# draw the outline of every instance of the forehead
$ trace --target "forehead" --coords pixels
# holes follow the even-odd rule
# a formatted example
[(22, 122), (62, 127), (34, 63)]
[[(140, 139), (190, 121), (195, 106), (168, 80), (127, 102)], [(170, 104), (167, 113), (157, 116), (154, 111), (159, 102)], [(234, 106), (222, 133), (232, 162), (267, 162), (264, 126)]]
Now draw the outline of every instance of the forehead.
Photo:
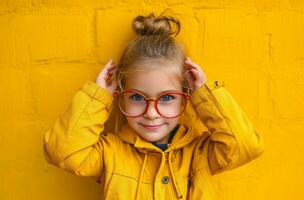
[(181, 91), (182, 89), (182, 85), (176, 73), (165, 70), (158, 68), (159, 69), (147, 70), (142, 70), (134, 72), (126, 79), (126, 82), (125, 89), (135, 89), (140, 91), (150, 96), (156, 96), (163, 92), (168, 91)]

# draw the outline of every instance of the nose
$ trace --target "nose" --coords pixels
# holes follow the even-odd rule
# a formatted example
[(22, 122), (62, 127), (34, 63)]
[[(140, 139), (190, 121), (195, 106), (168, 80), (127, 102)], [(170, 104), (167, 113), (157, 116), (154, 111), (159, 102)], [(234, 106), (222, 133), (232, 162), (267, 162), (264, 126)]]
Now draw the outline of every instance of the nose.
[(144, 117), (151, 119), (154, 119), (159, 117), (160, 116), (156, 109), (155, 105), (155, 101), (149, 101), (148, 105), (147, 105), (148, 107), (144, 115)]

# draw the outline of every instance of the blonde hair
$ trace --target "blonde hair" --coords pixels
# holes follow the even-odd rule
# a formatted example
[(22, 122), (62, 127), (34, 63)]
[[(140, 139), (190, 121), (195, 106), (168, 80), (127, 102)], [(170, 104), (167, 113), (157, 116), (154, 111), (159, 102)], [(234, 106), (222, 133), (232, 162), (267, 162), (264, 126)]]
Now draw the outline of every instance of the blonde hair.
[[(118, 89), (124, 89), (124, 81), (131, 76), (134, 72), (139, 71), (150, 70), (161, 66), (165, 71), (169, 70), (175, 74), (184, 87), (189, 88), (183, 76), (185, 55), (182, 44), (176, 42), (173, 37), (177, 36), (180, 31), (181, 25), (179, 20), (173, 17), (163, 15), (163, 13), (158, 16), (156, 16), (152, 13), (147, 16), (140, 15), (135, 18), (132, 23), (133, 30), (138, 36), (130, 42), (124, 50), (119, 60), (114, 78), (118, 83)], [(114, 104), (112, 112), (112, 119), (114, 114), (115, 122), (114, 132), (117, 132), (126, 121), (118, 109), (117, 102), (114, 100)], [(156, 63), (160, 65), (149, 65), (152, 63)], [(165, 65), (168, 63), (174, 63), (174, 65)]]
[(147, 63), (155, 62), (160, 63), (172, 62), (176, 64), (175, 70), (178, 70), (177, 74), (178, 74), (180, 79), (182, 79), (182, 75), (185, 56), (183, 46), (174, 40), (173, 36), (177, 36), (180, 31), (181, 25), (178, 19), (168, 16), (163, 15), (163, 13), (158, 16), (156, 16), (152, 13), (147, 16), (140, 15), (135, 18), (132, 23), (133, 30), (138, 36), (128, 44), (123, 53), (118, 63), (116, 76), (120, 89), (122, 89), (124, 81), (127, 76), (135, 71), (148, 69), (152, 65), (147, 65)]

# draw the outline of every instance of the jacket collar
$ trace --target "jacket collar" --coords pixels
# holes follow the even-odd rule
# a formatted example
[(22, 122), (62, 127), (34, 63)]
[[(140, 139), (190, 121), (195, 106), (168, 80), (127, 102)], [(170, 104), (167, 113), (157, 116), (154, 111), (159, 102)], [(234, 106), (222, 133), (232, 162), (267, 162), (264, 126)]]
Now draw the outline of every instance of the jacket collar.
[[(179, 149), (187, 145), (203, 135), (207, 138), (210, 134), (207, 128), (206, 128), (202, 123), (198, 131), (197, 125), (196, 127), (195, 127), (191, 125), (180, 124), (180, 125), (177, 131), (174, 136), (172, 141), (170, 145), (166, 151), (169, 151), (175, 149)], [(155, 151), (160, 152), (161, 150), (150, 142), (147, 141), (138, 136), (134, 130), (126, 123), (118, 133), (118, 137), (122, 140), (133, 145), (137, 148), (140, 149), (145, 149), (148, 151)]]

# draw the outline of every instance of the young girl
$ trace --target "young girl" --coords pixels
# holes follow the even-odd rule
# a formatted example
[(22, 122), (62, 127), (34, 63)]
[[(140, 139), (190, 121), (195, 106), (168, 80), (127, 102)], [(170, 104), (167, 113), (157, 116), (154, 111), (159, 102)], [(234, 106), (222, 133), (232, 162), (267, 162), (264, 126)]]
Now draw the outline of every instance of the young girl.
[[(180, 24), (177, 19), (169, 16), (156, 16), (151, 14), (147, 16), (137, 16), (133, 22), (133, 27), (138, 36), (128, 45), (116, 66), (112, 60), (108, 62), (98, 76), (95, 82), (87, 81), (76, 93), (69, 108), (56, 122), (53, 128), (47, 131), (44, 137), (44, 153), (48, 162), (80, 176), (95, 177), (101, 185), (102, 199), (213, 199), (211, 179), (211, 175), (235, 168), (257, 158), (263, 151), (263, 141), (256, 132), (248, 118), (241, 108), (224, 86), (222, 82), (207, 80), (205, 74), (198, 65), (185, 56), (182, 46), (175, 41), (173, 36), (179, 34)], [(123, 116), (122, 125), (111, 133), (105, 131), (105, 123), (116, 106), (121, 111), (113, 113)], [(192, 107), (196, 112), (195, 116), (188, 111)]]

